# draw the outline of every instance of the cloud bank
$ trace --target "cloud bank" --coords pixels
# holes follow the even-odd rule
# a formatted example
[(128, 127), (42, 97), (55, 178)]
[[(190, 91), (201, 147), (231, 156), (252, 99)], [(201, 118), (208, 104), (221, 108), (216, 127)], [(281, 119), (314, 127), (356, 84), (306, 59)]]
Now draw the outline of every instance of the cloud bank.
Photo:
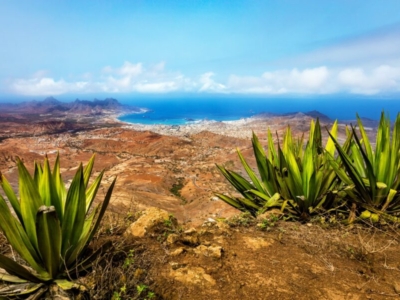
[(146, 65), (140, 62), (136, 63), (126, 61), (119, 67), (105, 66), (99, 73), (86, 73), (76, 79), (55, 78), (47, 75), (47, 72), (39, 71), (29, 78), (21, 78), (9, 81), (8, 89), (13, 93), (36, 96), (43, 95), (57, 95), (69, 93), (150, 93), (154, 94), (176, 92), (242, 94), (263, 94), (267, 95), (286, 94), (325, 94), (344, 93), (366, 95), (389, 94), (398, 94), (400, 90), (400, 25), (386, 30), (382, 30), (365, 35), (341, 41), (287, 60), (284, 65), (257, 75), (230, 74), (225, 78), (219, 78), (214, 70), (190, 77), (180, 72), (167, 70), (164, 62), (152, 65)]
[(258, 76), (242, 76), (233, 74), (223, 81), (216, 81), (214, 72), (208, 72), (200, 75), (196, 78), (189, 78), (177, 72), (166, 72), (163, 63), (146, 68), (140, 63), (126, 62), (119, 68), (104, 67), (98, 80), (85, 80), (67, 81), (63, 79), (57, 79), (47, 76), (42, 71), (27, 79), (18, 79), (12, 82), (10, 87), (11, 91), (18, 94), (35, 96), (48, 95), (57, 95), (71, 93), (149, 93), (154, 94), (158, 93), (181, 92), (255, 94), (273, 95), (278, 94), (322, 94), (345, 93), (365, 95), (373, 95), (385, 93), (400, 93), (400, 67), (385, 65), (369, 68), (356, 67), (346, 68), (330, 68), (323, 66), (312, 68), (296, 69), (283, 69), (266, 72)]
[(67, 81), (63, 78), (59, 79), (55, 79), (47, 76), (47, 72), (40, 71), (35, 73), (31, 78), (25, 79), (16, 79), (11, 83), (10, 88), (13, 92), (24, 95), (57, 95), (69, 93), (99, 93), (103, 92), (110, 93), (130, 93), (134, 92), (141, 93), (166, 93), (176, 91), (183, 91), (190, 90), (193, 84), (191, 80), (178, 72), (169, 72), (165, 71), (165, 63), (162, 62), (158, 64), (152, 65), (146, 68), (142, 63), (132, 63), (126, 60), (121, 67), (115, 68), (108, 66), (104, 67), (99, 74), (84, 73), (83, 80), (73, 80)]

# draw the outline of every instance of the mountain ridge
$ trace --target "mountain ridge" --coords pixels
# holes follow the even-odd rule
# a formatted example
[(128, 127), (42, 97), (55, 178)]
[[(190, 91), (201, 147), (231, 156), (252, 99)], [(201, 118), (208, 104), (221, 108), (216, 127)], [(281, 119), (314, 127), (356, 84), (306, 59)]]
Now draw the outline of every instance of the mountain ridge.
[(82, 114), (101, 114), (107, 112), (113, 112), (117, 113), (122, 112), (137, 112), (141, 110), (140, 108), (134, 106), (124, 105), (114, 98), (105, 98), (103, 101), (96, 98), (93, 100), (83, 100), (77, 99), (71, 102), (62, 102), (51, 96), (46, 98), (43, 100), (34, 100), (17, 103), (0, 103), (0, 108), (3, 113), (19, 113), (42, 114), (63, 114), (67, 113)]

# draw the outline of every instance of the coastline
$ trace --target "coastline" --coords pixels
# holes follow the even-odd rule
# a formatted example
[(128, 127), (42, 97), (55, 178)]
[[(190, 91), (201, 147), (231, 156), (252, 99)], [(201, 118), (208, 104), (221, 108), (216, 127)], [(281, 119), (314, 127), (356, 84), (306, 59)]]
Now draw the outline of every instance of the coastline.
[(244, 139), (248, 139), (252, 137), (252, 132), (265, 132), (269, 127), (272, 131), (281, 130), (290, 124), (293, 127), (299, 126), (304, 127), (304, 121), (307, 120), (306, 125), (308, 126), (312, 118), (304, 115), (289, 118), (282, 116), (271, 116), (265, 117), (255, 116), (232, 121), (213, 121), (205, 120), (182, 125), (145, 124), (124, 122), (118, 119), (118, 115), (114, 115), (113, 120), (118, 123), (122, 124), (121, 128), (131, 129), (137, 131), (150, 131), (161, 135), (174, 136), (185, 138), (190, 138), (190, 136), (206, 131), (225, 136)]

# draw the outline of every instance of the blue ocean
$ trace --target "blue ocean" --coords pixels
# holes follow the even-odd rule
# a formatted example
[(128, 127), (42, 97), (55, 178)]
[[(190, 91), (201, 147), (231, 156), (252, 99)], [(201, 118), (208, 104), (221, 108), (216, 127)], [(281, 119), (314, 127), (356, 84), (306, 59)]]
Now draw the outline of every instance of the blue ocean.
[(287, 99), (233, 98), (208, 98), (204, 99), (194, 98), (184, 98), (156, 99), (152, 98), (150, 99), (121, 99), (121, 103), (148, 109), (148, 111), (144, 113), (123, 115), (119, 118), (121, 121), (131, 123), (150, 124), (181, 125), (205, 120), (224, 121), (238, 120), (242, 118), (247, 118), (258, 114), (265, 113), (283, 114), (297, 112), (307, 112), (315, 110), (326, 115), (331, 119), (346, 120), (354, 120), (357, 112), (362, 117), (374, 120), (378, 120), (382, 111), (388, 112), (392, 121), (400, 110), (400, 99), (374, 99), (370, 98), (356, 99), (333, 98)]

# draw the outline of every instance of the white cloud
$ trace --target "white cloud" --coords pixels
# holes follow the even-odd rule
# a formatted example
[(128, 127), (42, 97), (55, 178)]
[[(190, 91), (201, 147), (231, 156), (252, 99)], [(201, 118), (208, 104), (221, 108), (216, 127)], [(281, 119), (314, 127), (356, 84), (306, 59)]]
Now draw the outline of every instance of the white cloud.
[(296, 69), (288, 70), (279, 70), (271, 72), (266, 72), (259, 77), (242, 77), (234, 75), (230, 76), (227, 86), (229, 91), (240, 93), (256, 93), (273, 94), (296, 93), (304, 93), (308, 94), (313, 93), (324, 93), (328, 92), (327, 85), (330, 75), (328, 69), (323, 66), (317, 68), (300, 70)]
[(46, 77), (35, 77), (35, 78), (24, 80), (26, 79), (19, 79), (15, 81), (12, 85), (12, 89), (20, 94), (27, 95), (58, 95), (70, 92), (78, 92), (87, 88), (88, 82), (80, 81), (71, 83), (67, 82), (62, 79), (56, 81), (52, 78)]
[(224, 92), (226, 89), (225, 85), (216, 82), (211, 78), (215, 76), (216, 75), (212, 72), (209, 72), (205, 73), (200, 76), (199, 83), (201, 86), (199, 90), (201, 92), (216, 92), (214, 93)]
[[(114, 68), (108, 65), (102, 69), (101, 74), (97, 78), (91, 73), (83, 74), (80, 78), (85, 78), (85, 82), (81, 80), (77, 81), (68, 82), (63, 79), (55, 79), (48, 76), (46, 72), (41, 71), (36, 73), (30, 79), (20, 79), (14, 80), (11, 84), (10, 89), (14, 92), (25, 95), (55, 95), (78, 92), (81, 93), (94, 93), (98, 92), (121, 93), (137, 92), (142, 93), (163, 93), (181, 90), (192, 90), (195, 84), (189, 79), (177, 72), (169, 72), (165, 71), (165, 63), (163, 62), (145, 68), (142, 63), (131, 63), (126, 60), (120, 68)], [(85, 75), (90, 74), (90, 76)]]
[(133, 64), (129, 62), (125, 61), (123, 65), (118, 71), (121, 75), (129, 76), (130, 77), (136, 77), (142, 73), (143, 71), (142, 65), (141, 63)]
[(338, 73), (338, 79), (339, 85), (346, 89), (351, 93), (368, 95), (371, 94), (377, 94), (381, 92), (400, 92), (400, 68), (397, 68), (385, 65), (382, 65), (369, 70), (365, 70), (360, 68), (349, 68), (342, 70)]
[(142, 93), (163, 93), (172, 91), (176, 91), (178, 89), (178, 85), (175, 82), (171, 81), (169, 82), (149, 83), (143, 82), (137, 83), (135, 86), (135, 90)]
[(381, 93), (400, 93), (400, 67), (394, 67), (386, 65), (382, 65), (374, 68), (353, 68), (329, 69), (324, 66), (316, 68), (300, 70), (296, 69), (290, 70), (280, 70), (272, 72), (266, 72), (258, 77), (242, 77), (234, 75), (230, 76), (227, 86), (228, 91), (236, 93), (286, 94), (317, 94), (340, 93), (348, 93), (366, 95), (371, 95)]
[(165, 93), (177, 91), (182, 92), (234, 93), (247, 94), (263, 94), (267, 95), (282, 94), (315, 94), (348, 93), (366, 95), (372, 95), (382, 93), (400, 93), (400, 66), (384, 64), (373, 67), (355, 67), (329, 68), (325, 66), (300, 69), (296, 68), (290, 69), (283, 69), (265, 72), (258, 76), (241, 76), (233, 74), (223, 81), (216, 81), (214, 72), (206, 72), (195, 79), (191, 79), (177, 72), (172, 72), (165, 70), (165, 64), (161, 63), (146, 68), (142, 63), (133, 64), (126, 62), (119, 68), (105, 67), (97, 77), (92, 73), (84, 74), (77, 81), (67, 81), (63, 79), (54, 79), (45, 72), (41, 71), (36, 73), (32, 78), (14, 80), (10, 85), (10, 89), (16, 93), (33, 96), (38, 95), (58, 95), (68, 93), (97, 93), (101, 92), (114, 93)]

